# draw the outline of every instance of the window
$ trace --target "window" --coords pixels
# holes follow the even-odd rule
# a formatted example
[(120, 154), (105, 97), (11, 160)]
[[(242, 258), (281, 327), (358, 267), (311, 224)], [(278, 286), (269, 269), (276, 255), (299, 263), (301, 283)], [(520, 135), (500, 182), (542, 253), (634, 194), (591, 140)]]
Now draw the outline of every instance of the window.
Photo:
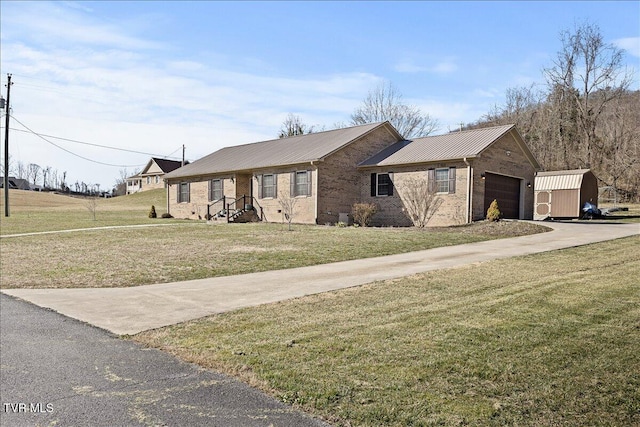
[(297, 171), (291, 173), (291, 184), (290, 193), (292, 197), (303, 196), (310, 196), (312, 183), (311, 176), (311, 171)]
[(393, 175), (390, 171), (389, 173), (371, 173), (371, 197), (388, 196), (393, 196)]
[(212, 179), (209, 184), (209, 201), (216, 201), (222, 198), (223, 196), (223, 180), (221, 179)]
[(259, 198), (277, 198), (277, 174), (265, 174), (258, 176), (259, 186)]
[(151, 177), (147, 176), (146, 180), (148, 185), (149, 184), (151, 183)]
[(448, 168), (446, 169), (436, 169), (436, 191), (439, 193), (449, 193), (449, 172)]
[(177, 202), (180, 203), (186, 203), (190, 202), (190, 184), (187, 182), (183, 182), (179, 184), (178, 185), (177, 189), (178, 187)]
[(449, 168), (445, 168), (431, 169), (428, 171), (430, 184), (430, 191), (434, 191), (438, 193), (448, 193), (450, 194), (455, 193), (456, 169), (454, 166)]
[(155, 177), (155, 183), (158, 184), (159, 182), (159, 177), (157, 174)]

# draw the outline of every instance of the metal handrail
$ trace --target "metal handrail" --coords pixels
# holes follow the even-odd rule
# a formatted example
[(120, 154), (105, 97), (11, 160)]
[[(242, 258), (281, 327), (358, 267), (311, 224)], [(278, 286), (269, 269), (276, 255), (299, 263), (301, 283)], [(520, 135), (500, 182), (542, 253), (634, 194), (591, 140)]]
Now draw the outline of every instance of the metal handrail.
[[(264, 210), (260, 205), (255, 197), (244, 195), (236, 198), (229, 202), (227, 202), (228, 197), (224, 196), (217, 200), (213, 201), (207, 205), (207, 217), (208, 219), (212, 218), (211, 211), (211, 207), (219, 203), (223, 204), (222, 205), (222, 209), (218, 210), (214, 215), (217, 215), (223, 212), (226, 216), (227, 222), (229, 222), (231, 215), (232, 210), (238, 211), (242, 210), (246, 210), (247, 200), (251, 202), (251, 206), (253, 210), (259, 211), (259, 216), (261, 221), (265, 220), (264, 219)], [(242, 199), (242, 208), (240, 209), (237, 208), (238, 202)]]

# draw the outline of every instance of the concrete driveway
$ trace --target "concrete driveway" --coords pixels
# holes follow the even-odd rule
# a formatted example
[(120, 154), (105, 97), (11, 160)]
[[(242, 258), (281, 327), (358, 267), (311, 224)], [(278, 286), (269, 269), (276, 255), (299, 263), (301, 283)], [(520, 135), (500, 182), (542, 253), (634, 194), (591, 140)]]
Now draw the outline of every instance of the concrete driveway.
[(527, 236), (446, 247), (410, 253), (291, 269), (224, 277), (124, 288), (50, 289), (10, 289), (2, 292), (54, 310), (65, 315), (118, 334), (132, 334), (231, 310), (289, 299), (433, 270), (510, 257), (560, 249), (631, 236), (640, 235), (640, 224), (624, 224), (589, 222), (552, 222), (543, 224), (553, 228), (551, 232)]

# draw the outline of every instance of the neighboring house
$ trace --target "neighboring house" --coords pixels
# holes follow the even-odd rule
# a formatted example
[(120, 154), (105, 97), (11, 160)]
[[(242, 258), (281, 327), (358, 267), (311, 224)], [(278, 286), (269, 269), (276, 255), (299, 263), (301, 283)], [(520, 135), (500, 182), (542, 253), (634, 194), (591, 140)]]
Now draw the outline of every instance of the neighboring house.
[[(26, 179), (22, 179), (13, 177), (9, 176), (11, 177), (8, 177), (8, 183), (9, 189), (31, 190), (33, 188), (32, 187)], [(4, 188), (4, 177), (0, 177), (0, 188)]]
[(127, 189), (125, 194), (131, 194), (141, 191), (145, 191), (153, 189), (164, 188), (164, 175), (177, 169), (182, 166), (182, 162), (178, 161), (156, 158), (151, 158), (141, 172), (126, 179)]
[(434, 212), (429, 225), (447, 225), (463, 223), (484, 218), (489, 198), (498, 200), (507, 217), (531, 219), (533, 212), (533, 190), (531, 186), (535, 173), (540, 167), (513, 125), (460, 132), (405, 141), (388, 121), (224, 148), (164, 176), (168, 190), (168, 211), (177, 218), (225, 217), (228, 212), (252, 211), (265, 221), (283, 221), (285, 210), (281, 202), (292, 199), (296, 201), (293, 223), (331, 224), (348, 219), (353, 205), (360, 202), (371, 202), (379, 206), (372, 225), (405, 226), (412, 224), (405, 214), (404, 194), (410, 177), (429, 183), (438, 200), (438, 209)]

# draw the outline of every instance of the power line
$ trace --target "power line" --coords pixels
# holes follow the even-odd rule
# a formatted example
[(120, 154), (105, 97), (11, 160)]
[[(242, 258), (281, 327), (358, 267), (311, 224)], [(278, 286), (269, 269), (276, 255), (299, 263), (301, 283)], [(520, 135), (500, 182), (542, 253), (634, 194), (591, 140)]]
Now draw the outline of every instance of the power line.
[(90, 162), (107, 166), (118, 167), (123, 168), (141, 166), (145, 164), (127, 165), (119, 165), (102, 162), (85, 157), (71, 151), (54, 143), (54, 142), (50, 141), (43, 136), (37, 133), (31, 129), (19, 120), (12, 115), (11, 116), (12, 118), (26, 129), (31, 133), (36, 136), (48, 143), (72, 155), (82, 159)]
[[(48, 140), (47, 137), (85, 145), (125, 152), (147, 155), (152, 157), (165, 158), (170, 158), (172, 154), (181, 149), (181, 147), (175, 150), (171, 153), (165, 156), (152, 153), (148, 153), (144, 152), (103, 145), (81, 141), (39, 133), (34, 131), (19, 120), (18, 121), (13, 114), (10, 116), (27, 130), (12, 128), (9, 130), (33, 134), (46, 142), (68, 153), (87, 161), (103, 165), (117, 167), (137, 167), (142, 166), (147, 163), (132, 165), (117, 165), (95, 160), (82, 156), (56, 144), (53, 142)], [(178, 157), (174, 156), (172, 157), (176, 158)]]
[[(181, 149), (181, 147), (177, 149), (173, 152), (166, 156), (162, 156), (157, 154), (149, 153), (121, 148), (103, 145), (81, 141), (67, 138), (54, 136), (35, 132), (28, 130), (14, 128), (10, 128), (10, 130), (15, 131), (34, 134), (41, 137), (45, 137), (50, 138), (91, 146), (108, 149), (119, 151), (128, 152), (138, 154), (148, 155), (152, 157), (169, 158), (172, 154)], [(179, 157), (173, 156), (175, 158)]]

